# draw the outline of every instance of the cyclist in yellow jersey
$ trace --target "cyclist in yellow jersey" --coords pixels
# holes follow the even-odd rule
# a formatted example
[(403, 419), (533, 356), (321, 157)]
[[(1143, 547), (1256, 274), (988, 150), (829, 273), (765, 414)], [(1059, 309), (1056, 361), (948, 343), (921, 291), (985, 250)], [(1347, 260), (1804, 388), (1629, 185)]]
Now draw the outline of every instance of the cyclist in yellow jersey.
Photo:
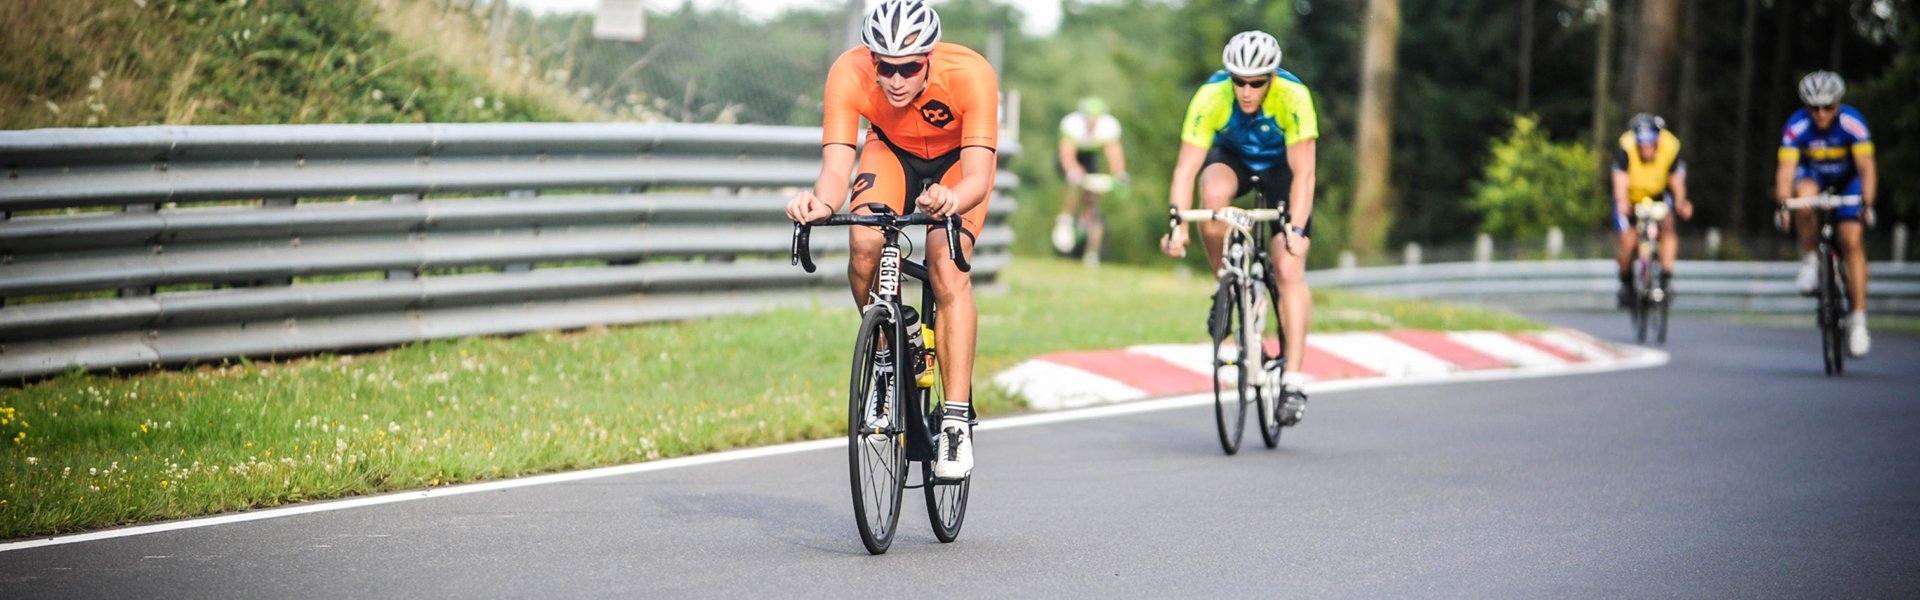
[[(1199, 193), (1206, 209), (1219, 209), (1251, 191), (1252, 178), (1257, 175), (1265, 198), (1272, 203), (1286, 202), (1291, 220), (1276, 227), (1281, 231), (1271, 241), (1275, 262), (1287, 365), (1280, 383), (1285, 402), (1280, 415), (1289, 426), (1301, 418), (1306, 400), (1302, 365), (1312, 303), (1304, 273), (1308, 249), (1316, 172), (1317, 116), (1307, 87), (1297, 77), (1279, 67), (1281, 52), (1276, 38), (1262, 31), (1247, 31), (1232, 37), (1223, 52), (1224, 67), (1196, 91), (1182, 126), (1182, 145), (1172, 177), (1169, 203), (1178, 210), (1191, 208), (1196, 177), (1200, 184)], [(1209, 221), (1201, 224), (1204, 244), (1213, 269), (1221, 267), (1222, 239), (1228, 224)], [(1184, 256), (1189, 234), (1185, 225), (1174, 228), (1162, 241), (1162, 251), (1174, 257)]]
[[(1630, 119), (1629, 130), (1621, 135), (1613, 153), (1611, 186), (1614, 209), (1611, 222), (1618, 236), (1619, 302), (1624, 308), (1631, 295), (1631, 260), (1638, 242), (1638, 236), (1629, 222), (1633, 204), (1641, 202), (1666, 202), (1681, 218), (1690, 220), (1693, 208), (1687, 194), (1685, 162), (1679, 157), (1681, 144), (1677, 137), (1665, 128), (1664, 120), (1654, 115), (1642, 113)], [(1662, 224), (1658, 250), (1661, 267), (1660, 288), (1671, 293), (1670, 283), (1678, 248), (1678, 238), (1673, 228), (1674, 218), (1671, 212)]]

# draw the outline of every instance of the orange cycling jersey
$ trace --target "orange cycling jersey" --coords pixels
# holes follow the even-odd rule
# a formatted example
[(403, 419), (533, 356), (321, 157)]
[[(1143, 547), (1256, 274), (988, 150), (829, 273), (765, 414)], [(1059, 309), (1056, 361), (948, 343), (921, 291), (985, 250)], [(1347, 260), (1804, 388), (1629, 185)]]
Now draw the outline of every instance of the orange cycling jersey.
[(842, 54), (831, 68), (826, 82), (823, 144), (857, 145), (859, 119), (864, 116), (890, 145), (923, 159), (936, 159), (963, 147), (997, 148), (998, 118), (998, 83), (993, 67), (979, 54), (961, 45), (941, 41), (931, 52), (927, 88), (906, 107), (896, 108), (889, 104), (877, 81), (876, 70), (870, 49), (861, 45)]

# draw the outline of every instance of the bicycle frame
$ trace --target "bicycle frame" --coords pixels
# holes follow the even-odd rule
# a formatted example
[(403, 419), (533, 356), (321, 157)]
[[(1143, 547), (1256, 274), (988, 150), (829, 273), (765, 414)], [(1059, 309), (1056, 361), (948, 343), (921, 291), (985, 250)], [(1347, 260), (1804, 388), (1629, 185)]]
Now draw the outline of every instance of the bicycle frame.
[(1860, 205), (1862, 198), (1857, 195), (1840, 196), (1824, 192), (1813, 196), (1791, 199), (1782, 204), (1787, 210), (1811, 209), (1815, 211), (1818, 235), (1816, 247), (1820, 277), (1817, 292), (1816, 319), (1823, 336), (1823, 360), (1829, 375), (1843, 373), (1848, 331), (1841, 321), (1850, 312), (1845, 257), (1840, 254), (1836, 240), (1835, 210), (1843, 207)]
[[(948, 241), (949, 257), (962, 272), (971, 272), (971, 266), (961, 253), (958, 239), (961, 220), (957, 215), (941, 220), (919, 213), (896, 217), (885, 205), (869, 204), (877, 212), (871, 215), (837, 214), (815, 223), (795, 223), (791, 263), (801, 265), (809, 274), (817, 271), (810, 252), (810, 232), (812, 226), (871, 226), (881, 229), (884, 238), (873, 283), (869, 289), (869, 302), (862, 311), (863, 315), (873, 311), (887, 311), (892, 325), (891, 340), (909, 340), (904, 317), (907, 307), (900, 296), (904, 276), (922, 281), (921, 318), (926, 327), (933, 328), (937, 317), (937, 305), (927, 265), (903, 257), (900, 239), (904, 226), (944, 224)], [(898, 433), (904, 420), (906, 439), (914, 441), (906, 445), (908, 461), (931, 461), (935, 459), (937, 434), (923, 408), (929, 390), (913, 385), (915, 396), (898, 398), (906, 418), (892, 420), (887, 433)], [(907, 348), (901, 352), (895, 376), (903, 389), (915, 379), (907, 372), (924, 348)]]

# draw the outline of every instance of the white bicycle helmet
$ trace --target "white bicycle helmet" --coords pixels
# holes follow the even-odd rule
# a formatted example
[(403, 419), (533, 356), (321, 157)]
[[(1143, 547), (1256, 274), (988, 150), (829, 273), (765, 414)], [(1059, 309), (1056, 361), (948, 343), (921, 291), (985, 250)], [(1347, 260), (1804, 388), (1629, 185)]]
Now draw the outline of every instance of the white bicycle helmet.
[(1223, 52), (1223, 63), (1228, 72), (1236, 76), (1250, 77), (1272, 73), (1280, 64), (1282, 53), (1277, 40), (1271, 35), (1261, 31), (1247, 31), (1235, 35), (1228, 43)]
[(1828, 71), (1817, 71), (1806, 75), (1799, 83), (1799, 96), (1807, 106), (1826, 106), (1839, 102), (1845, 91), (1845, 85), (1842, 79), (1838, 74)]
[(941, 37), (941, 24), (937, 14), (924, 0), (885, 0), (868, 12), (862, 32), (862, 41), (875, 55), (892, 57), (917, 55), (930, 52)]

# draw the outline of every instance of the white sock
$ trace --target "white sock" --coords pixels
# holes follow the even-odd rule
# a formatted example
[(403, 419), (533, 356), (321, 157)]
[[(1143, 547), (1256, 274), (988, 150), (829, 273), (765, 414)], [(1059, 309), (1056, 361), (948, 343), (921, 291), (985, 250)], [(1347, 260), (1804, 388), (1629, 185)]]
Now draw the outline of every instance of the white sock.
[(1851, 316), (1854, 324), (1856, 327), (1865, 328), (1867, 320), (1866, 311), (1862, 309), (1851, 312)]
[(1283, 389), (1303, 389), (1306, 379), (1303, 373), (1293, 371), (1289, 371), (1282, 374), (1280, 383)]

